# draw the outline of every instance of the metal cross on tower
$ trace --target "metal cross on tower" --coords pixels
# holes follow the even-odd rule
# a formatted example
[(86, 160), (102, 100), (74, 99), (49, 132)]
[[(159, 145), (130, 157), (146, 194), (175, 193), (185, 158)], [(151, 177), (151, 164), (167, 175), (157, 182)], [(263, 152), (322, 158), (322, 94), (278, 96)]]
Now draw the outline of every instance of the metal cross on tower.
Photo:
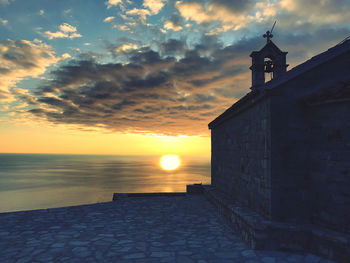
[(267, 38), (267, 43), (269, 43), (270, 42), (272, 37), (273, 37), (272, 32), (275, 26), (276, 22), (277, 21), (275, 21), (271, 30), (272, 31), (267, 31), (266, 34), (263, 35), (264, 38)]
[(267, 38), (267, 43), (269, 43), (271, 38), (273, 37), (273, 36), (270, 31), (267, 31), (266, 34), (263, 35), (264, 38)]

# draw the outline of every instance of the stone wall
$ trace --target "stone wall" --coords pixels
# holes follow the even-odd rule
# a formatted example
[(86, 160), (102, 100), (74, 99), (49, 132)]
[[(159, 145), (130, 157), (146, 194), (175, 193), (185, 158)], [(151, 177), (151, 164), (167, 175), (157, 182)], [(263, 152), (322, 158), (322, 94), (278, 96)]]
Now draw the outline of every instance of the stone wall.
[(307, 223), (309, 220), (309, 212), (311, 208), (308, 179), (308, 173), (307, 169), (309, 166), (308, 154), (306, 148), (308, 142), (306, 134), (308, 128), (304, 115), (298, 102), (290, 97), (283, 95), (281, 96), (277, 95), (271, 97), (271, 107), (272, 129), (271, 133), (272, 141), (271, 146), (272, 156), (271, 173), (272, 197), (271, 201), (272, 213), (272, 219), (279, 221), (286, 221), (298, 223)]
[(270, 218), (271, 212), (270, 201), (271, 197), (270, 170), (270, 155), (271, 151), (270, 146), (271, 139), (270, 134), (270, 106), (269, 99), (264, 99), (251, 106), (250, 108), (218, 125), (212, 131), (212, 185), (216, 187), (230, 198), (242, 206), (250, 208), (257, 212), (266, 218)]
[(279, 221), (287, 221), (299, 223), (312, 223), (321, 224), (328, 228), (349, 232), (349, 216), (350, 198), (349, 170), (350, 156), (349, 148), (350, 140), (350, 112), (349, 103), (344, 103), (311, 107), (303, 105), (302, 101), (304, 97), (324, 88), (331, 87), (342, 81), (349, 81), (349, 70), (350, 52), (340, 57), (336, 58), (309, 71), (271, 91), (271, 133), (272, 141), (271, 145), (272, 157), (271, 173), (272, 197), (271, 201), (272, 213), (272, 218)]
[(312, 221), (317, 224), (321, 225), (346, 233), (350, 234), (350, 103), (329, 104), (310, 107), (308, 116), (310, 120), (310, 142), (309, 153), (310, 163), (309, 168), (310, 182), (312, 182), (312, 187), (310, 192), (312, 196), (312, 206), (313, 208)]

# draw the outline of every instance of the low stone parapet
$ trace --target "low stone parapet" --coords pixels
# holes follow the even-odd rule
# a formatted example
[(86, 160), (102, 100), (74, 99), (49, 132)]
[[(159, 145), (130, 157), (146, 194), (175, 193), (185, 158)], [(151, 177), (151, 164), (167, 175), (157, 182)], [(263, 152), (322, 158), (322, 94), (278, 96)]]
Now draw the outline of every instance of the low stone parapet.
[(170, 197), (181, 196), (185, 196), (186, 194), (186, 192), (156, 192), (154, 193), (114, 193), (113, 196), (113, 201), (120, 199), (132, 197)]
[(203, 185), (201, 184), (192, 184), (190, 185), (186, 185), (186, 193), (191, 194), (203, 194)]

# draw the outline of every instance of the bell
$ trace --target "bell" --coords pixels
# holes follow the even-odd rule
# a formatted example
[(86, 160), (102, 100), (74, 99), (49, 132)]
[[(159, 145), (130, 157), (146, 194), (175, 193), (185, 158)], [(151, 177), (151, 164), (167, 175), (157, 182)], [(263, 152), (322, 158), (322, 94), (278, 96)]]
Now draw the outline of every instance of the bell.
[(269, 73), (273, 72), (273, 62), (269, 60), (267, 61), (265, 61), (264, 64), (264, 72)]

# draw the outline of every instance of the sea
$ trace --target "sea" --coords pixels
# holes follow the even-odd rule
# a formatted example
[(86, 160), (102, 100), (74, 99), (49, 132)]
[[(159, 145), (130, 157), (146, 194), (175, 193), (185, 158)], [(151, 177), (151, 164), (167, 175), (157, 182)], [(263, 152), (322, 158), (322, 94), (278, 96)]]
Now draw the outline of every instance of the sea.
[(170, 171), (162, 169), (159, 163), (161, 156), (130, 156), (108, 155), (73, 155), (51, 154), (0, 154), (0, 213), (26, 210), (41, 209), (112, 201), (113, 193), (154, 192), (185, 192), (187, 184), (199, 183), (210, 184), (210, 157), (201, 157), (180, 156), (181, 164), (177, 169)]

